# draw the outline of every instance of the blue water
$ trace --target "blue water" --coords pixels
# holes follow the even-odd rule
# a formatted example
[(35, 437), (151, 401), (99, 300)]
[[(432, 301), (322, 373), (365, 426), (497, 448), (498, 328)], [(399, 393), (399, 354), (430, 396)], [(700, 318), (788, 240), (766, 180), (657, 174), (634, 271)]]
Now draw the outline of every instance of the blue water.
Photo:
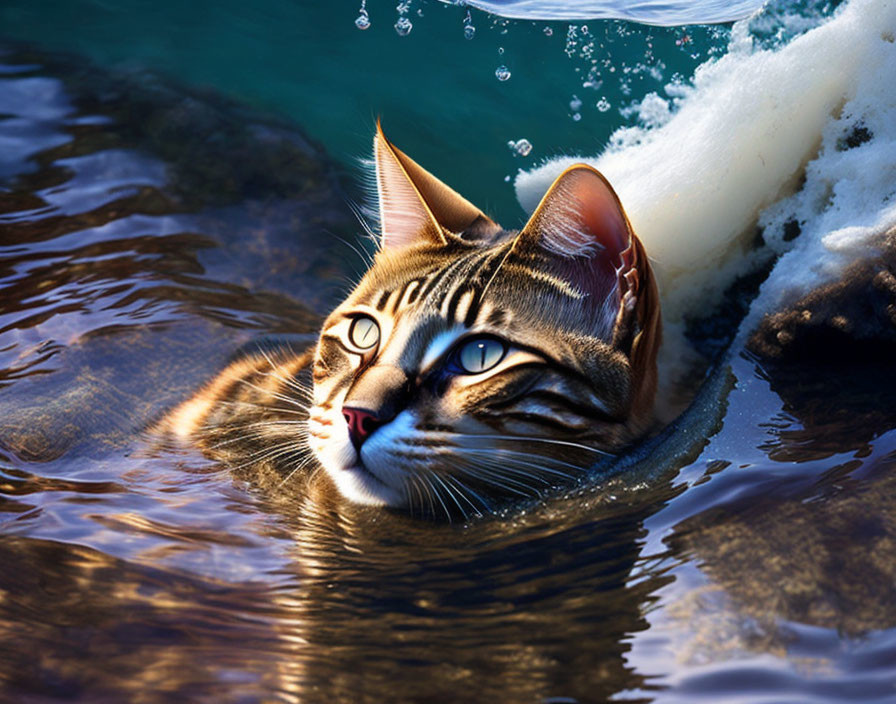
[[(730, 26), (649, 27), (616, 21), (544, 22), (508, 21), (440, 2), (366, 3), (370, 28), (357, 28), (361, 3), (6, 2), (0, 11), (0, 701), (387, 702), (896, 702), (896, 516), (893, 474), (896, 440), (891, 357), (869, 350), (787, 366), (738, 354), (721, 366), (691, 412), (645, 455), (632, 455), (630, 473), (465, 525), (424, 522), (398, 513), (355, 507), (212, 463), (191, 449), (155, 446), (145, 428), (211, 377), (240, 347), (263, 335), (312, 340), (322, 317), (363, 265), (353, 250), (361, 234), (347, 203), (364, 197), (354, 182), (379, 115), (396, 144), (510, 227), (524, 218), (507, 177), (553, 154), (598, 153), (611, 133), (637, 118), (626, 107), (670, 83), (687, 81), (699, 64), (726, 51)], [(800, 3), (770, 9), (753, 27), (757, 40), (771, 45), (833, 10), (822, 3)], [(711, 346), (732, 312), (701, 327)], [(527, 156), (516, 155), (506, 143), (526, 138), (534, 146)], [(394, 29), (401, 16), (413, 25), (405, 37)]]
[[(381, 117), (388, 135), (400, 147), (504, 223), (514, 227), (523, 217), (506, 178), (548, 156), (564, 153), (596, 153), (615, 128), (626, 122), (618, 110), (677, 77), (688, 77), (702, 60), (725, 47), (728, 32), (724, 27), (650, 28), (614, 21), (593, 21), (584, 40), (579, 23), (575, 42), (567, 55), (568, 24), (513, 22), (472, 10), (473, 40), (464, 38), (465, 9), (436, 2), (413, 3), (407, 15), (413, 25), (409, 34), (400, 37), (394, 28), (398, 15), (392, 2), (369, 2), (370, 27), (362, 32), (355, 25), (359, 7), (348, 3), (287, 2), (268, 0), (250, 4), (233, 0), (219, 2), (165, 3), (140, 1), (65, 3), (12, 0), (0, 4), (0, 35), (86, 56), (104, 66), (150, 68), (192, 85), (207, 87), (300, 124), (350, 170), (369, 154), (375, 118)], [(513, 155), (506, 142), (527, 138), (534, 146), (526, 159)], [(512, 76), (502, 83), (494, 74), (498, 67), (506, 65)]]

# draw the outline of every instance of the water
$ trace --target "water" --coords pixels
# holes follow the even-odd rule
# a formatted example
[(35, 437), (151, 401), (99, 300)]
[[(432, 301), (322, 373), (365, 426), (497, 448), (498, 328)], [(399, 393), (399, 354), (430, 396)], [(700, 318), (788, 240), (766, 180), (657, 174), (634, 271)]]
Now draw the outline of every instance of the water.
[[(7, 2), (0, 11), (0, 30), (11, 41), (0, 59), (0, 545), (0, 699), (12, 701), (429, 701), (886, 702), (896, 700), (896, 506), (893, 488), (896, 436), (891, 353), (863, 345), (794, 367), (735, 353), (689, 415), (626, 475), (466, 525), (431, 523), (281, 487), (278, 479), (226, 470), (189, 451), (157, 447), (144, 430), (259, 334), (311, 338), (323, 314), (363, 266), (353, 249), (359, 230), (347, 202), (364, 198), (347, 174), (365, 151), (373, 115), (382, 111), (395, 142), (510, 224), (522, 216), (505, 176), (551, 153), (589, 150), (628, 120), (618, 110), (727, 46), (727, 29), (694, 28), (683, 52), (680, 31), (591, 22), (590, 35), (619, 37), (608, 51), (621, 66), (635, 66), (651, 36), (663, 78), (605, 78), (598, 92), (584, 87), (591, 59), (567, 54), (564, 25), (503, 24), (474, 11), (475, 38), (464, 39), (465, 9), (415, 3), (406, 11), (414, 29), (400, 38), (393, 6), (369, 3), (370, 29), (355, 28), (359, 8), (269, 3), (252, 10), (240, 5), (57, 5)], [(505, 83), (494, 78), (499, 57), (513, 72)], [(614, 107), (603, 112), (595, 106), (603, 95)]]

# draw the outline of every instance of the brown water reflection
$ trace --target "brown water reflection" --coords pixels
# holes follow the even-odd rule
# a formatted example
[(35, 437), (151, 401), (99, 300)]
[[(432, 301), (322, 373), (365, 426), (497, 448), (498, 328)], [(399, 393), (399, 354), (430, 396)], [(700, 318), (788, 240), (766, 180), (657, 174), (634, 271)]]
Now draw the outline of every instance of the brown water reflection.
[(896, 693), (894, 580), (896, 421), (889, 359), (773, 366), (742, 355), (732, 358), (733, 390), (726, 386), (622, 476), (465, 525), (424, 522), (398, 513), (346, 506), (318, 476), (291, 478), (219, 467), (189, 449), (160, 447), (143, 430), (222, 366), (239, 347), (262, 333), (310, 341), (320, 316), (358, 262), (340, 238), (356, 238), (337, 173), (311, 141), (291, 128), (265, 123), (217, 100), (144, 76), (103, 74), (71, 60), (22, 53), (6, 57), (0, 83), (0, 140), (8, 145), (0, 171), (0, 697), (10, 701), (486, 701), (519, 702), (568, 701), (892, 701)]

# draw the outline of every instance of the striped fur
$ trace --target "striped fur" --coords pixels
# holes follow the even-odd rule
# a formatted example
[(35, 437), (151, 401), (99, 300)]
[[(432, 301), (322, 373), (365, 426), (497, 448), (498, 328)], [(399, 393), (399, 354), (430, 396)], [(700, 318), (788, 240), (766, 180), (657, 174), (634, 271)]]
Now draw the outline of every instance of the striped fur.
[[(660, 335), (658, 298), (648, 260), (609, 184), (589, 167), (576, 167), (559, 179), (529, 223), (519, 232), (504, 230), (393, 147), (379, 131), (376, 140), (377, 180), (381, 191), (382, 247), (360, 284), (324, 322), (316, 349), (299, 353), (282, 349), (259, 352), (230, 366), (206, 388), (167, 418), (169, 432), (197, 440), (208, 453), (231, 464), (266, 462), (287, 473), (320, 466), (343, 496), (360, 503), (404, 507), (420, 514), (452, 516), (483, 512), (503, 497), (530, 497), (577, 479), (583, 471), (637, 439), (650, 428), (656, 377), (655, 357)], [(469, 340), (498, 340), (506, 351), (494, 367), (475, 374), (458, 367), (458, 352)], [(363, 408), (382, 423), (361, 444), (352, 442), (343, 408)], [(361, 316), (375, 320), (380, 341), (369, 349), (358, 349), (351, 338), (352, 321)]]

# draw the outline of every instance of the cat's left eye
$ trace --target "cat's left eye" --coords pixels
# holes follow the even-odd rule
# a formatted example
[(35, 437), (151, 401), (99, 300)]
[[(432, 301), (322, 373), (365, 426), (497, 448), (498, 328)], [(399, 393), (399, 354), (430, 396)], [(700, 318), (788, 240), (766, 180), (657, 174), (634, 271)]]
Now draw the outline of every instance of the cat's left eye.
[(494, 368), (504, 357), (507, 349), (504, 343), (493, 338), (476, 338), (465, 343), (459, 350), (457, 354), (457, 361), (462, 370), (471, 374), (479, 374)]
[(356, 317), (352, 322), (348, 334), (350, 342), (356, 347), (363, 350), (371, 349), (379, 342), (380, 334), (380, 330), (378, 324), (372, 317), (364, 315)]

